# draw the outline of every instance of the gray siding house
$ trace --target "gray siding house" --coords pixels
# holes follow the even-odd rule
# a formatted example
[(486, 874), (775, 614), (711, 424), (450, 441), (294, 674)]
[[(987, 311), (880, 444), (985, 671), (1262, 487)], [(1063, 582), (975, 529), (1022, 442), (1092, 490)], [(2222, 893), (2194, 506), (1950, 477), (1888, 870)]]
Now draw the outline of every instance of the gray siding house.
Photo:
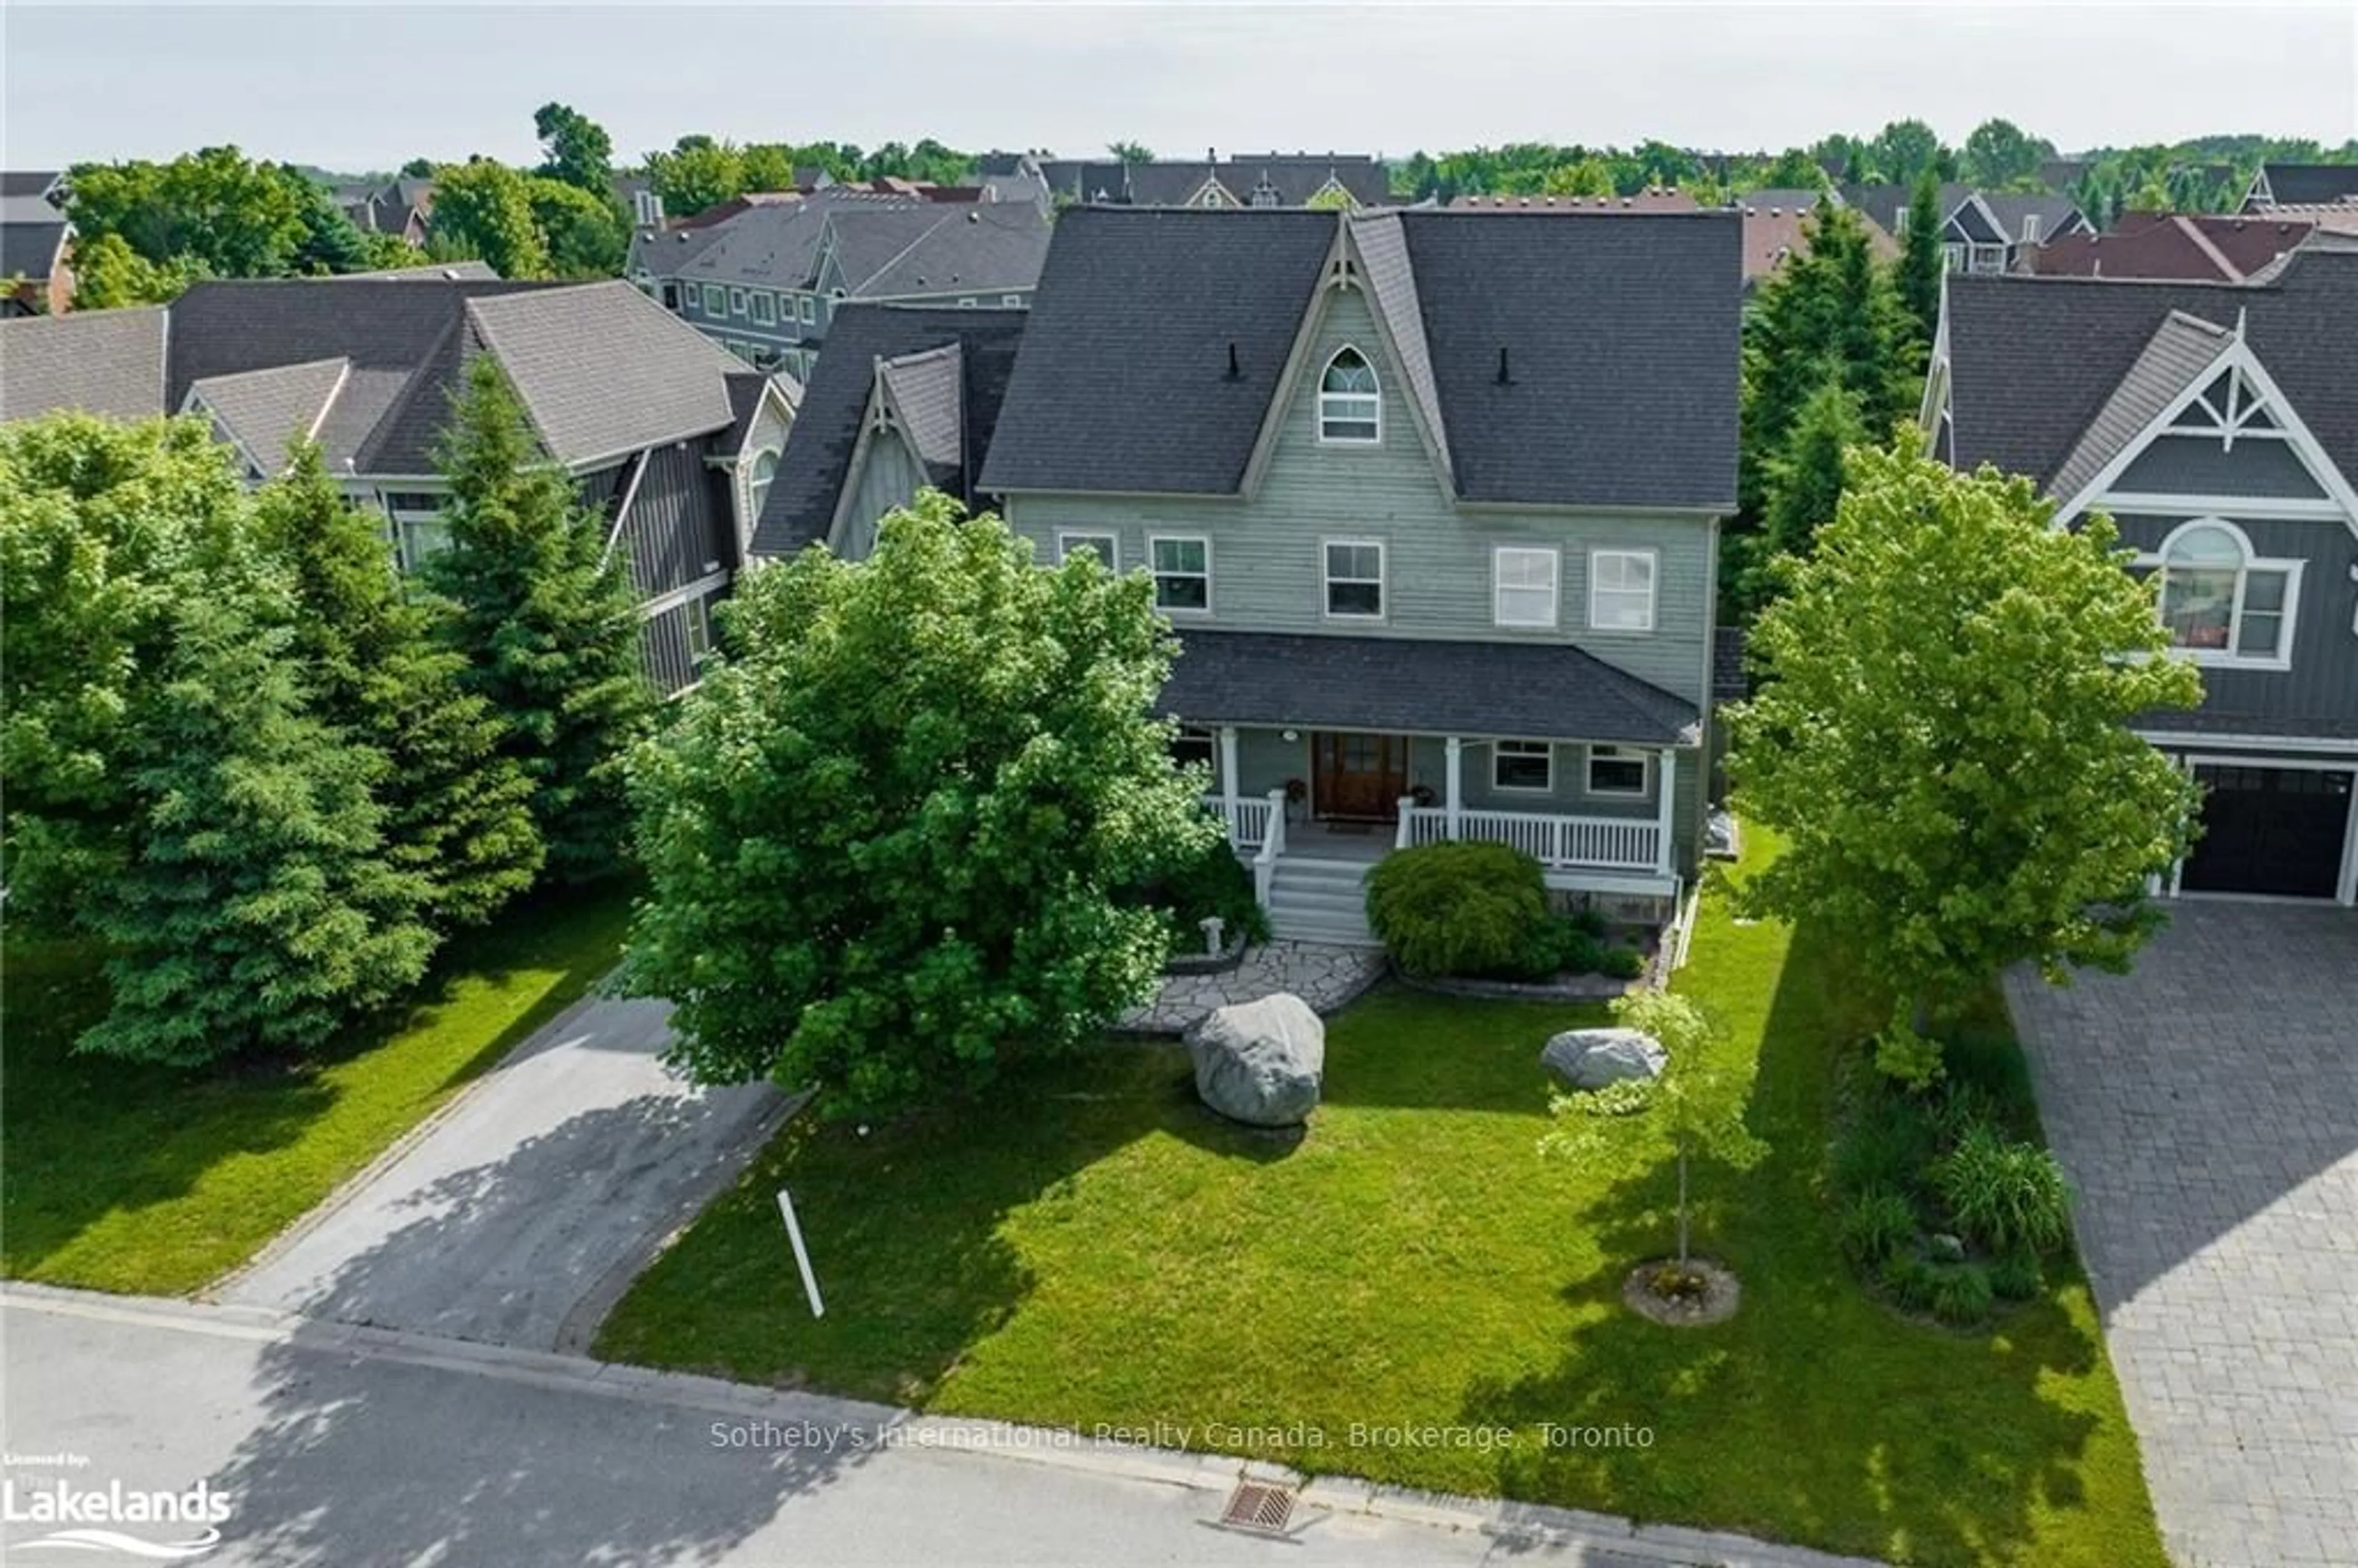
[(568, 473), (608, 525), (607, 550), (622, 557), (642, 607), (642, 654), (650, 681), (666, 696), (692, 687), (711, 638), (708, 606), (727, 593), (788, 433), (798, 387), (745, 369), (620, 282), (554, 287), (406, 276), (400, 278), (200, 283), (169, 307), (0, 323), (0, 416), (16, 420), (70, 407), (125, 419), (181, 413), (207, 418), (254, 483), (281, 470), (291, 438), (315, 440), (347, 495), (381, 510), (400, 563), (411, 568), (443, 544), (442, 482), (432, 456), (467, 362), (490, 354), (514, 384), (546, 456)]
[(2201, 666), (2207, 697), (2194, 712), (2158, 715), (2139, 731), (2207, 786), (2200, 839), (2161, 892), (2358, 900), (2358, 252), (2301, 250), (2266, 282), (2244, 286), (2051, 277), (1951, 278), (1925, 401), (1927, 438), (1936, 453), (1959, 467), (1987, 464), (2032, 477), (2055, 503), (2058, 527), (2101, 511), (2112, 516), (2154, 591), (2178, 655)]
[(1357, 882), (1391, 849), (1453, 838), (1507, 842), (1535, 855), (1558, 890), (1650, 903), (1671, 900), (1694, 872), (1704, 818), (1718, 523), (1735, 499), (1741, 223), (1733, 212), (1529, 220), (1489, 213), (1103, 209), (1064, 214), (978, 483), (1048, 561), (1087, 551), (1109, 569), (1146, 572), (1184, 648), (1164, 696), (1186, 754), (1211, 765), (1211, 795), (1282, 934), (1366, 940)]

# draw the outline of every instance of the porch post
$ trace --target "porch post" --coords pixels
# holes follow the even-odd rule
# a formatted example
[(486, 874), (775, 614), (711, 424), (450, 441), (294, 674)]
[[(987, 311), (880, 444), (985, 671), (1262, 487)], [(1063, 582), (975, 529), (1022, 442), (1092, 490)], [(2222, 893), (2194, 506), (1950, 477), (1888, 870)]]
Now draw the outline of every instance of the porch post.
[(1658, 832), (1657, 873), (1667, 876), (1671, 874), (1674, 861), (1673, 841), (1676, 777), (1676, 749), (1663, 746), (1660, 752), (1657, 764)]
[(1233, 833), (1237, 820), (1239, 801), (1238, 785), (1238, 731), (1234, 726), (1221, 726), (1217, 732), (1219, 751), (1219, 769), (1223, 813)]
[(1445, 739), (1445, 828), (1447, 839), (1455, 841), (1460, 838), (1462, 802), (1461, 773), (1463, 742), (1460, 737), (1452, 734)]

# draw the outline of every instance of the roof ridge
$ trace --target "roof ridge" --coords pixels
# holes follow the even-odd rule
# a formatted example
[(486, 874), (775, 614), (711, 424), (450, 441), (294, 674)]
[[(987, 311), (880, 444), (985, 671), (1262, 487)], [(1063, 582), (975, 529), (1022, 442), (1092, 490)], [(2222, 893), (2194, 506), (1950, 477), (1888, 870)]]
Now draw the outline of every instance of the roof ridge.
[(2242, 269), (2235, 265), (2198, 225), (2182, 213), (2172, 216), (2174, 223), (2231, 282), (2242, 283), (2245, 276)]

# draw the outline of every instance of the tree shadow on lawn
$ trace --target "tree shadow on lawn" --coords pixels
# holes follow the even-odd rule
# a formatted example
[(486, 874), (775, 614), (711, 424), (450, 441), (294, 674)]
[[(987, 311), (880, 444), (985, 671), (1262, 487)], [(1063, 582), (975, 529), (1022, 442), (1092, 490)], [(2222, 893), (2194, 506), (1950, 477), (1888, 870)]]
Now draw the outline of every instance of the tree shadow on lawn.
[[(244, 1156), (267, 1155), (297, 1144), (344, 1096), (333, 1075), (414, 1030), (428, 1026), (469, 982), (499, 986), (520, 969), (559, 968), (548, 993), (471, 1052), (460, 1065), (417, 1086), (424, 1095), (472, 1081), (528, 1038), (611, 967), (612, 946), (581, 939), (607, 913), (581, 907), (580, 895), (538, 894), (503, 914), (500, 926), (467, 934), (444, 951), (416, 993), (352, 1028), (315, 1058), (233, 1059), (188, 1070), (73, 1052), (74, 1039), (105, 1014), (109, 996), (98, 949), (83, 941), (13, 939), (6, 949), (5, 1065), (5, 1275), (111, 1289), (179, 1292), (200, 1287), (254, 1249), (204, 1262), (220, 1241), (172, 1226), (173, 1235), (124, 1240), (123, 1268), (76, 1258), (79, 1241), (107, 1222), (139, 1225), (142, 1212), (186, 1199), (216, 1168)], [(625, 904), (618, 892), (611, 914), (617, 934)], [(190, 1262), (168, 1256), (186, 1247)]]
[[(1619, 1299), (1626, 1277), (1639, 1261), (1675, 1253), (1677, 1174), (1670, 1140), (1660, 1130), (1614, 1126), (1613, 1135), (1659, 1139), (1662, 1156), (1593, 1195), (1585, 1213), (1608, 1264), (1564, 1288), (1582, 1322), (1555, 1367), (1469, 1389), (1462, 1417), (1466, 1422), (1570, 1430), (1556, 1445), (1529, 1441), (1501, 1452), (1496, 1478), (1505, 1496), (1731, 1529), (1915, 1563), (2057, 1562), (2041, 1519), (2086, 1505), (2088, 1451), (2103, 1418), (2052, 1396), (2054, 1380), (2084, 1379), (2101, 1355), (2094, 1336), (2050, 1296), (2013, 1310), (1989, 1333), (1962, 1334), (1905, 1320), (1865, 1294), (1838, 1250), (1821, 1190), (1832, 1067), (1851, 1001), (1823, 944), (1805, 930), (1792, 939), (1742, 1111), (1752, 1150), (1690, 1158), (1693, 1249), (1730, 1266), (1743, 1284), (1742, 1307), (1729, 1323), (1704, 1328), (1668, 1328), (1635, 1314)], [(1750, 1042), (1721, 1042), (1720, 1065), (1736, 1072)], [(1650, 1445), (1603, 1434), (1625, 1427), (1650, 1429)], [(2117, 1435), (2134, 1482), (2136, 1451)]]
[(1551, 1079), (1541, 1065), (1541, 1052), (1554, 1033), (1608, 1024), (1611, 1016), (1600, 1002), (1539, 1002), (1464, 998), (1426, 991), (1390, 980), (1327, 1022), (1327, 1061), (1324, 1097), (1326, 1104), (1368, 1108), (1493, 1111), (1519, 1115), (1545, 1114)]

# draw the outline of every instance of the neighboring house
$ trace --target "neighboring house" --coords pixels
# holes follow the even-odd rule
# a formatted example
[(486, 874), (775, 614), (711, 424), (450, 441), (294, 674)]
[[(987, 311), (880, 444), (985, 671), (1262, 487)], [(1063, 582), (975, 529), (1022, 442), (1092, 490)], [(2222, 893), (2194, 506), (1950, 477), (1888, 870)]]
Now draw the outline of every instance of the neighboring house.
[(72, 307), (73, 281), (70, 265), (72, 229), (62, 208), (61, 176), (50, 171), (0, 171), (0, 317), (61, 314)]
[(1291, 208), (1337, 203), (1357, 208), (1381, 206), (1390, 202), (1388, 169), (1379, 158), (1357, 154), (1235, 154), (1224, 160), (1211, 148), (1203, 161), (1159, 159), (1148, 161), (1033, 159), (1032, 163), (1055, 202), (1210, 208)]
[(396, 235), (413, 248), (422, 248), (427, 243), (434, 186), (430, 179), (406, 177), (382, 182), (348, 183), (333, 188), (334, 200), (352, 224), (363, 232)]
[(2139, 730), (2207, 786), (2201, 839), (2159, 891), (2168, 894), (2220, 893), (2358, 901), (2358, 249), (2303, 248), (2266, 283), (2234, 285), (2033, 277), (1951, 278), (1924, 406), (1931, 449), (1961, 470), (1986, 462), (2032, 478), (2055, 503), (2058, 526), (2102, 510), (2115, 519), (2141, 574), (2158, 576), (2158, 609), (2180, 656), (2201, 665), (2207, 698), (2195, 711), (2153, 714)]
[(2245, 213), (2268, 212), (2286, 206), (2304, 207), (2358, 203), (2358, 164), (2308, 164), (2264, 163), (2254, 179), (2243, 204)]
[(1029, 313), (1020, 308), (970, 309), (850, 304), (838, 311), (830, 333), (830, 346), (809, 382), (748, 551), (752, 557), (784, 557), (817, 542), (846, 559), (863, 559), (871, 552), (879, 518), (914, 500), (921, 488), (939, 491), (980, 510), (988, 503), (976, 487)]
[(913, 194), (882, 194), (831, 186), (790, 201), (754, 204), (715, 221), (640, 233), (634, 240), (630, 276), (647, 294), (724, 348), (760, 369), (776, 368), (807, 380), (839, 307), (860, 301), (977, 308), (1027, 306), (1038, 279), (1053, 228), (1047, 212), (1033, 201), (933, 201)]
[[(1764, 188), (1742, 194), (1733, 203), (1743, 217), (1743, 276), (1747, 291), (1756, 287), (1785, 265), (1791, 256), (1807, 253), (1806, 222), (1815, 211), (1822, 193), (1795, 188)], [(1896, 261), (1901, 249), (1887, 229), (1868, 211), (1858, 212), (1871, 253), (1879, 262)]]
[(17, 419), (70, 407), (128, 419), (178, 412), (206, 416), (254, 483), (281, 470), (291, 438), (315, 440), (344, 492), (382, 511), (402, 567), (411, 569), (444, 543), (435, 448), (469, 362), (487, 353), (507, 373), (543, 448), (608, 520), (608, 549), (622, 552), (643, 613), (642, 653), (650, 679), (667, 696), (692, 685), (711, 637), (708, 606), (727, 593), (790, 425), (798, 387), (741, 367), (622, 282), (546, 286), (436, 277), (200, 283), (168, 308), (81, 313), (53, 320), (0, 322), (0, 418)]
[[(2070, 197), (2050, 192), (2013, 193), (1984, 192), (1953, 182), (1940, 187), (1942, 243), (1950, 271), (1983, 274), (2014, 271), (2025, 250), (2061, 236), (2086, 231), (2091, 226)], [(1913, 189), (1903, 185), (1843, 186), (1838, 193), (1844, 203), (1861, 211), (1895, 239), (1904, 241)]]
[(2315, 223), (2286, 220), (2275, 214), (2238, 216), (2129, 212), (2106, 233), (2075, 232), (2025, 252), (2026, 269), (2039, 275), (2243, 283), (2279, 264), (2315, 232)]
[(1542, 194), (1490, 196), (1459, 195), (1449, 203), (1451, 210), (1483, 211), (1517, 211), (1637, 212), (1698, 211), (1702, 204), (1691, 194), (1670, 186), (1645, 189), (1628, 196), (1605, 197)]
[(1368, 866), (1394, 848), (1455, 838), (1509, 842), (1537, 857), (1552, 887), (1656, 907), (1694, 875), (1704, 810), (1719, 519), (1735, 508), (1741, 232), (1734, 213), (1529, 218), (1429, 210), (1361, 214), (1078, 208), (1064, 213), (978, 483), (1048, 561), (1087, 549), (1111, 568), (1147, 571), (1184, 647), (1163, 702), (1183, 724), (1182, 752), (1211, 765), (1211, 805), (1222, 815), (1280, 934), (1366, 939), (1358, 884)]

